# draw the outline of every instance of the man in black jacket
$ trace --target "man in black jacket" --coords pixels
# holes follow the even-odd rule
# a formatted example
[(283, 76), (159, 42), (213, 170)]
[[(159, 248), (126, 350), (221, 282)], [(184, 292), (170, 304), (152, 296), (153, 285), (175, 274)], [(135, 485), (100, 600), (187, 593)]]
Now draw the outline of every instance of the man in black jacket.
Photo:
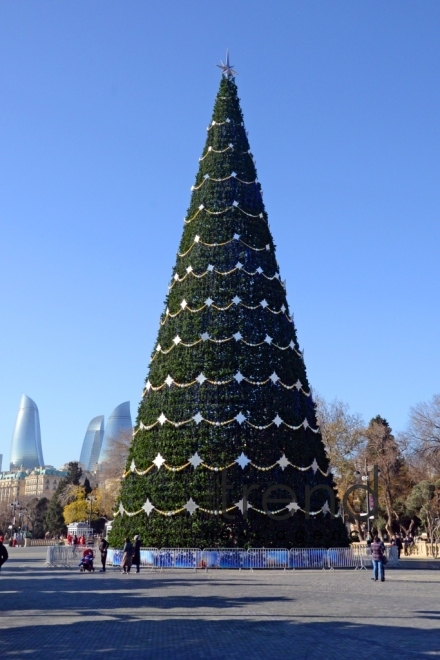
[(99, 538), (99, 544), (98, 548), (100, 552), (101, 556), (102, 569), (100, 569), (100, 572), (105, 572), (106, 570), (107, 548), (108, 550), (109, 545), (108, 541), (101, 535)]
[(140, 573), (140, 566), (141, 560), (140, 555), (141, 543), (142, 543), (139, 537), (139, 535), (135, 535), (134, 538), (134, 548), (133, 559), (132, 563), (136, 566), (136, 573)]
[(1, 536), (0, 537), (0, 572), (1, 570), (1, 566), (7, 561), (8, 557), (8, 552), (6, 548), (3, 543), (5, 537)]

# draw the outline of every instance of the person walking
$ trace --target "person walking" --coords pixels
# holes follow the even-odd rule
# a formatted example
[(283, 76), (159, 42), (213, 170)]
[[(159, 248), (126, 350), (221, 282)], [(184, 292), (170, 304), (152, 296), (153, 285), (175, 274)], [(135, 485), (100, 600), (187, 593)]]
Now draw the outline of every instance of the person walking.
[(141, 543), (142, 543), (139, 537), (139, 535), (135, 535), (134, 538), (133, 559), (132, 563), (136, 566), (136, 573), (140, 573), (140, 566), (141, 560), (140, 555)]
[(395, 544), (397, 548), (398, 555), (398, 559), (400, 559), (402, 548), (403, 547), (402, 540), (400, 534), (397, 534), (395, 538)]
[(381, 582), (385, 581), (384, 561), (385, 557), (385, 547), (384, 543), (380, 540), (378, 536), (375, 536), (374, 540), (370, 547), (372, 555), (373, 573), (373, 577), (374, 581), (378, 581), (379, 574)]
[(123, 573), (125, 574), (129, 573), (131, 568), (133, 556), (133, 546), (131, 542), (129, 537), (126, 537), (125, 542), (123, 549), (123, 556), (121, 564), (121, 568)]
[(106, 566), (107, 552), (109, 545), (108, 541), (101, 535), (99, 537), (99, 544), (98, 548), (100, 552), (101, 556), (101, 561), (102, 567), (99, 572), (106, 572)]
[(8, 552), (4, 544), (4, 537), (0, 535), (0, 571), (3, 564), (7, 561), (8, 557), (9, 557)]

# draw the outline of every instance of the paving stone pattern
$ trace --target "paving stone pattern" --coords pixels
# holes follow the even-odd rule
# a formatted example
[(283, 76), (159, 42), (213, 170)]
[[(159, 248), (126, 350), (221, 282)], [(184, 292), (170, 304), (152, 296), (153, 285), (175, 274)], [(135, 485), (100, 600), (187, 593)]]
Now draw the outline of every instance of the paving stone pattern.
[(55, 658), (62, 660), (94, 658), (121, 659), (129, 658), (250, 660), (254, 659), (279, 660), (286, 658), (314, 660), (377, 659), (428, 658), (440, 656), (440, 573), (437, 563), (409, 562), (400, 569), (388, 570), (385, 583), (373, 582), (369, 571), (340, 570), (334, 571), (208, 571), (172, 570), (125, 575), (111, 569), (104, 574), (82, 574), (75, 570), (43, 568), (45, 548), (10, 549), (10, 559), (0, 573), (0, 657), (31, 658)]

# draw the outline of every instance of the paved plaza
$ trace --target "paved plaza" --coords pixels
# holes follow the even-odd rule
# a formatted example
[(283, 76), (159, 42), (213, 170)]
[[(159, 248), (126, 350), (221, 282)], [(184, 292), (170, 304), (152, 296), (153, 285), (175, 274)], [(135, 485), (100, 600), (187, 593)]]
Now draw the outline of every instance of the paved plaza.
[(286, 658), (334, 660), (373, 658), (379, 659), (440, 657), (440, 571), (437, 562), (407, 561), (401, 569), (388, 570), (386, 583), (373, 582), (369, 571), (340, 570), (332, 571), (211, 571), (171, 570), (124, 575), (110, 569), (106, 574), (81, 574), (73, 569), (52, 569), (43, 567), (46, 548), (10, 549), (10, 559), (1, 571), (0, 657), (47, 658), (52, 656), (61, 659), (96, 658), (221, 659), (278, 659)]

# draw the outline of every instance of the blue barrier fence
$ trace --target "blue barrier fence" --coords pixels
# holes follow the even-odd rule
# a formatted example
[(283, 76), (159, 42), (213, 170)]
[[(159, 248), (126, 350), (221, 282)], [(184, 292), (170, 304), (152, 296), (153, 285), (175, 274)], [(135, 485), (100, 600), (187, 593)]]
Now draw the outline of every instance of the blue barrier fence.
[[(372, 564), (365, 547), (324, 549), (320, 548), (282, 549), (267, 549), (263, 548), (251, 549), (210, 548), (203, 550), (195, 548), (141, 548), (141, 566), (147, 567), (151, 569), (229, 569), (280, 569), (284, 570), (305, 569), (327, 569), (342, 568), (363, 569)], [(107, 565), (116, 567), (120, 566), (123, 555), (123, 551), (109, 548), (107, 558)]]
[[(317, 548), (285, 549), (268, 549), (262, 548), (250, 549), (210, 548), (203, 550), (195, 548), (141, 548), (141, 566), (150, 569), (230, 569), (246, 570), (275, 569), (287, 570), (304, 569), (330, 569), (341, 568), (364, 569), (371, 567), (371, 555), (366, 544), (357, 544), (353, 547), (324, 549)], [(54, 568), (72, 568), (77, 566), (82, 554), (73, 546), (48, 546), (45, 565)], [(109, 548), (107, 556), (107, 566), (120, 567), (123, 556), (123, 550)], [(388, 566), (400, 566), (396, 547), (390, 546), (387, 550)]]

